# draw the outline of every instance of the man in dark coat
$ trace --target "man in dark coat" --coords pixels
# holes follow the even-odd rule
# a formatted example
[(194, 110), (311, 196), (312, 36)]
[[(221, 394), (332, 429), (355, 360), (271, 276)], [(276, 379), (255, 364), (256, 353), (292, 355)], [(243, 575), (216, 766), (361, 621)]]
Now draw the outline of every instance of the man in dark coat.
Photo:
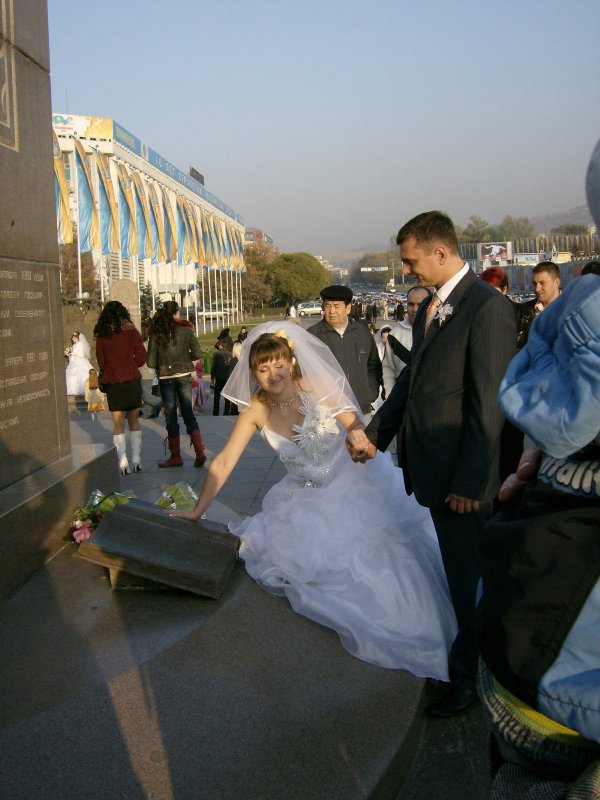
[[(216, 346), (218, 350), (213, 357), (211, 371), (211, 379), (213, 387), (214, 396), (213, 401), (213, 415), (219, 417), (221, 393), (232, 371), (232, 366), (233, 356), (231, 351), (218, 341)], [(229, 415), (234, 414), (233, 405), (229, 400), (225, 398), (224, 403), (224, 415)]]
[(561, 291), (560, 284), (560, 269), (553, 261), (542, 261), (533, 267), (531, 278), (535, 295), (535, 299), (517, 304), (518, 326), (518, 347), (519, 351), (527, 342), (529, 330), (535, 317), (551, 303), (559, 297)]
[(476, 701), (475, 680), (478, 656), (475, 615), (477, 588), (480, 575), (478, 553), (481, 530), (491, 511), (491, 504), (499, 487), (499, 443), (504, 420), (497, 403), (498, 390), (509, 361), (515, 353), (516, 331), (515, 315), (503, 296), (475, 275), (460, 256), (453, 222), (439, 211), (420, 214), (401, 228), (397, 238), (403, 263), (421, 286), (433, 286), (436, 290), (430, 302), (423, 301), (414, 320), (411, 362), (399, 377), (390, 395), (365, 430), (372, 444), (363, 452), (352, 452), (355, 461), (375, 456), (375, 448), (384, 451), (399, 431), (402, 444), (399, 459), (409, 493), (413, 491), (420, 504), (429, 507), (438, 537), (459, 630), (449, 656), (451, 683), (447, 693), (427, 709), (430, 716), (446, 717), (461, 713)]
[(339, 363), (360, 405), (362, 413), (370, 417), (372, 410), (371, 404), (377, 399), (382, 381), (382, 367), (374, 338), (365, 325), (357, 322), (349, 316), (352, 308), (352, 291), (348, 286), (332, 285), (322, 290), (320, 294), (323, 301), (323, 320), (307, 329), (327, 345)]

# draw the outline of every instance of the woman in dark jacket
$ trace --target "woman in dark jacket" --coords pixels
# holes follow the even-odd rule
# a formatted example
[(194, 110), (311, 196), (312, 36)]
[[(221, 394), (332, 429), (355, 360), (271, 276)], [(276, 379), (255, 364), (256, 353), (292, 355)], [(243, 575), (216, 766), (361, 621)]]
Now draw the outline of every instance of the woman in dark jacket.
[[(214, 397), (213, 402), (213, 416), (219, 416), (221, 393), (230, 375), (234, 365), (232, 352), (223, 344), (217, 343), (218, 349), (213, 357), (211, 371), (211, 379), (213, 386)], [(233, 413), (232, 404), (227, 398), (224, 402), (224, 415), (230, 415)]]
[(230, 328), (227, 327), (223, 329), (217, 338), (214, 347), (218, 350), (224, 348), (229, 351), (231, 351), (233, 343), (230, 333)]
[(179, 307), (175, 301), (167, 301), (161, 305), (154, 316), (149, 331), (148, 366), (156, 370), (165, 414), (170, 457), (159, 463), (159, 467), (165, 468), (183, 465), (180, 450), (180, 440), (177, 407), (178, 402), (185, 425), (195, 451), (194, 467), (202, 467), (206, 461), (204, 445), (197, 421), (192, 409), (192, 379), (191, 374), (194, 370), (194, 362), (202, 357), (202, 351), (193, 330), (191, 323), (180, 318)]
[[(108, 406), (113, 418), (113, 441), (117, 450), (121, 474), (140, 471), (141, 441), (142, 435), (139, 420), (139, 410), (142, 404), (141, 374), (139, 368), (146, 362), (146, 354), (141, 335), (132, 323), (128, 310), (118, 301), (110, 301), (104, 306), (94, 330), (96, 341), (96, 358), (102, 374), (101, 381), (107, 396)], [(132, 457), (130, 470), (126, 449), (125, 418), (127, 418), (130, 431)]]

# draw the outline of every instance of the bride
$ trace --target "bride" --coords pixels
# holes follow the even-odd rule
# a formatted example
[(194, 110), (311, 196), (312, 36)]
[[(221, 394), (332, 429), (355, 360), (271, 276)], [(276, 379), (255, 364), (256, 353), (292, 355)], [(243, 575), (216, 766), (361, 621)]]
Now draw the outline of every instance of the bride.
[(383, 667), (406, 669), (418, 676), (448, 680), (447, 654), (457, 629), (430, 512), (406, 494), (401, 471), (394, 466), (388, 453), (382, 453), (366, 464), (354, 464), (345, 448), (343, 430), (360, 449), (364, 435), (356, 400), (338, 363), (325, 344), (295, 324), (276, 322), (255, 327), (244, 343), (240, 358), (222, 393), (239, 407), (240, 412), (226, 445), (210, 464), (196, 507), (190, 512), (170, 512), (175, 516), (198, 520), (222, 487), (256, 430), (280, 456), (288, 474), (266, 494), (261, 512), (229, 527), (240, 539), (239, 553), (250, 576), (269, 592), (286, 596), (295, 611), (336, 631), (344, 647), (356, 657)]
[(69, 363), (66, 369), (67, 395), (84, 395), (85, 387), (85, 382), (89, 376), (89, 370), (94, 368), (89, 359), (91, 352), (90, 346), (84, 334), (76, 331), (71, 335), (71, 347), (65, 351), (69, 358)]

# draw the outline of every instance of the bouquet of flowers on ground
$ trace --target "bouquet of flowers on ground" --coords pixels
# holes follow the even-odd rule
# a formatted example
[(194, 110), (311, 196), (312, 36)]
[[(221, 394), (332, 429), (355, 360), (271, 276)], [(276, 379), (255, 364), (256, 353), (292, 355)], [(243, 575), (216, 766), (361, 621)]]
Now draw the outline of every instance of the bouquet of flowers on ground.
[(168, 508), (180, 510), (192, 510), (195, 506), (199, 496), (189, 484), (182, 482), (167, 486), (164, 490), (154, 504), (161, 508)]
[(73, 510), (73, 521), (69, 531), (76, 543), (88, 540), (102, 520), (104, 514), (114, 509), (117, 504), (126, 503), (136, 495), (131, 491), (126, 491), (122, 493), (112, 492), (105, 494), (99, 490), (95, 490), (91, 495), (86, 504)]

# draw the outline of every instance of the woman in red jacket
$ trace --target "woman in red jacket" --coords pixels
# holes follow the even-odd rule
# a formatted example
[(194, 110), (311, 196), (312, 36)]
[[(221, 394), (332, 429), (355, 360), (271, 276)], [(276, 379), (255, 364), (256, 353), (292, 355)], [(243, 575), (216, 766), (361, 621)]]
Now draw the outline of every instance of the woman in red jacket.
[[(141, 374), (139, 368), (146, 362), (146, 354), (141, 335), (132, 323), (128, 310), (118, 301), (110, 301), (104, 306), (94, 330), (96, 341), (96, 357), (101, 373), (101, 381), (107, 396), (108, 406), (113, 418), (113, 439), (118, 455), (121, 474), (140, 471), (141, 441), (141, 432), (139, 420), (139, 410), (142, 404)], [(132, 459), (130, 468), (126, 448), (125, 418), (130, 430)]]

